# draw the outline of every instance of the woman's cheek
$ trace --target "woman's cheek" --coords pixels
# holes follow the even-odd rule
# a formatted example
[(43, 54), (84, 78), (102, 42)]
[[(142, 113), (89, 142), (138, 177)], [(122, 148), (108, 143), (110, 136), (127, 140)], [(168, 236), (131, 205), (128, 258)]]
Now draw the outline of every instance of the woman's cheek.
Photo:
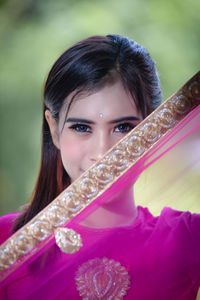
[(76, 139), (70, 139), (67, 141), (61, 141), (60, 146), (60, 148), (61, 154), (64, 160), (71, 161), (78, 160), (81, 156), (82, 152), (81, 150), (82, 148), (80, 143), (81, 142)]

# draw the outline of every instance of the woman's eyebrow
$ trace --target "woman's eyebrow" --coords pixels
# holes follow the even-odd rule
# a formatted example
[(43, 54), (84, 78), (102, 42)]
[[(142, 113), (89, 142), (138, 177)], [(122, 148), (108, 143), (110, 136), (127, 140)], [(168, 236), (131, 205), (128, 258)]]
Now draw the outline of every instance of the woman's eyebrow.
[(78, 118), (68, 118), (65, 122), (80, 123), (94, 124), (94, 122), (86, 119)]
[(138, 117), (134, 116), (125, 116), (127, 117), (123, 117), (116, 119), (115, 119), (109, 122), (109, 123), (114, 124), (112, 123), (117, 123), (125, 121), (138, 121), (142, 120)]
[[(127, 117), (123, 117), (112, 120), (108, 122), (110, 124), (122, 122), (127, 121), (140, 121), (140, 118), (135, 116), (125, 116)], [(96, 123), (92, 121), (87, 119), (77, 118), (69, 118), (64, 122), (79, 123), (85, 123), (90, 124), (94, 124)]]

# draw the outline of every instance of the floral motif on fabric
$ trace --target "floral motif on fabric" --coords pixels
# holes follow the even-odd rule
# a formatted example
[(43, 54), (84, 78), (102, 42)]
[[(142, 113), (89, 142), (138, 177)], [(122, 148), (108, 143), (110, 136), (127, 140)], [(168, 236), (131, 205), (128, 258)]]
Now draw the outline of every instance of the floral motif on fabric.
[(122, 299), (127, 293), (127, 291), (130, 287), (130, 277), (124, 266), (123, 267), (120, 263), (108, 258), (104, 257), (105, 258), (95, 258), (86, 262), (80, 266), (76, 274), (75, 278), (77, 289), (79, 293), (83, 300), (90, 300), (101, 299), (106, 300), (117, 299), (115, 300)]

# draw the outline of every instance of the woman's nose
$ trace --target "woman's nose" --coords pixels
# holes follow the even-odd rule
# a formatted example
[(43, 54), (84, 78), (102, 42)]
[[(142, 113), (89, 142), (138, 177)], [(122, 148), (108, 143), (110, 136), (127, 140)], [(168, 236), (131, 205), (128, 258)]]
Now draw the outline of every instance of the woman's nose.
[(95, 162), (99, 160), (111, 147), (112, 146), (111, 143), (109, 136), (106, 134), (99, 134), (101, 135), (97, 135), (95, 138), (94, 137), (90, 146), (91, 147), (90, 152), (90, 160), (93, 162)]

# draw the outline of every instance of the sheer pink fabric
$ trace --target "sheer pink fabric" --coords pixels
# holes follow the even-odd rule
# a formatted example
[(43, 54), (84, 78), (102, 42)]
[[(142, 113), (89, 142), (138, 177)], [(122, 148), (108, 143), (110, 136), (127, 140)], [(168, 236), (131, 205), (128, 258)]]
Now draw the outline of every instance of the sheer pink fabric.
[[(147, 209), (138, 206), (138, 216), (134, 223), (129, 226), (101, 229), (93, 229), (79, 225), (83, 219), (120, 191), (124, 189), (138, 178), (139, 174), (152, 164), (158, 164), (161, 157), (169, 159), (168, 165), (173, 171), (173, 177), (180, 180), (192, 165), (199, 165), (200, 158), (198, 149), (200, 134), (200, 105), (192, 112), (140, 160), (102, 195), (98, 198), (76, 217), (68, 223), (68, 227), (72, 228), (82, 236), (83, 246), (77, 253), (67, 254), (60, 251), (54, 240), (50, 241), (37, 255), (32, 255), (31, 259), (22, 265), (5, 280), (1, 284), (1, 299), (50, 299), (108, 299), (117, 299), (124, 296), (125, 299), (195, 299), (200, 282), (200, 215), (176, 211), (166, 207), (157, 218), (153, 216)], [(15, 214), (3, 218), (0, 224), (2, 230), (2, 242), (8, 235)], [(174, 166), (173, 159), (170, 166), (170, 154), (173, 150), (182, 157), (182, 166), (181, 171)], [(199, 179), (200, 170), (198, 169), (195, 174)], [(169, 184), (177, 184), (175, 179)], [(158, 202), (160, 195), (155, 195)], [(199, 185), (193, 188), (199, 189)]]
[[(76, 283), (77, 273), (80, 268), (84, 264), (90, 264), (92, 260), (97, 258), (101, 260), (104, 258), (118, 262), (125, 268), (130, 278), (129, 288), (124, 299), (195, 299), (199, 283), (200, 274), (199, 245), (200, 234), (199, 233), (200, 219), (198, 215), (192, 215), (188, 212), (182, 213), (166, 208), (162, 212), (160, 217), (153, 217), (146, 208), (138, 207), (138, 217), (134, 224), (125, 227), (102, 230), (98, 229), (85, 228), (79, 225), (74, 226), (77, 232), (81, 233), (84, 246), (80, 251), (74, 254), (63, 254), (55, 244), (44, 254), (12, 280), (12, 281), (4, 290), (4, 294), (1, 295), (1, 299), (19, 300), (24, 299), (81, 299)], [(94, 296), (85, 299), (116, 299), (108, 289), (107, 293), (101, 298), (97, 296), (99, 291), (103, 294), (107, 287), (117, 281), (110, 270), (111, 276), (106, 280), (103, 287), (95, 284), (94, 275), (98, 276), (98, 270), (93, 266), (87, 271), (91, 276), (83, 273), (83, 279), (79, 285), (82, 289), (83, 293), (88, 291), (88, 286), (90, 286)], [(118, 272), (116, 272), (117, 278), (119, 278)], [(91, 278), (90, 283), (88, 278)]]

